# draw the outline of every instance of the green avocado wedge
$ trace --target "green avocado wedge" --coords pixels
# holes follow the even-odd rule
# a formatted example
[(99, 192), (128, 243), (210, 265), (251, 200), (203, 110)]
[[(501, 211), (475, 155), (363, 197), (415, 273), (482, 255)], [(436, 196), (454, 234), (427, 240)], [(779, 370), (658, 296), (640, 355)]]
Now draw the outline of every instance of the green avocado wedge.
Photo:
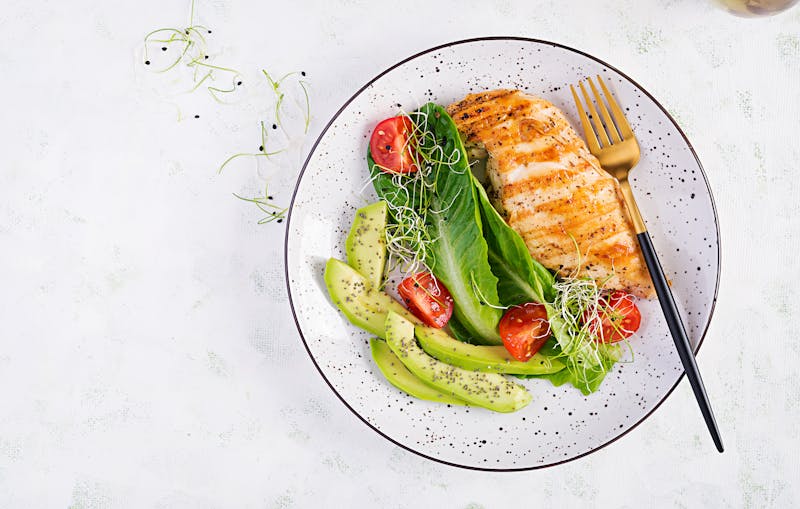
[(338, 307), (351, 323), (363, 329), (372, 334), (383, 338), (385, 334), (385, 325), (387, 312), (391, 310), (411, 320), (416, 324), (421, 323), (397, 301), (387, 294), (374, 288), (368, 280), (353, 268), (341, 261), (332, 258), (326, 263), (324, 278), (331, 300)]
[(377, 289), (381, 287), (387, 257), (386, 240), (387, 212), (388, 208), (385, 201), (379, 201), (357, 210), (348, 236), (345, 243), (347, 262), (350, 266), (369, 280), (373, 287)]
[(377, 338), (370, 338), (370, 345), (372, 356), (378, 367), (388, 381), (394, 386), (404, 392), (418, 399), (460, 406), (467, 404), (463, 401), (426, 384), (409, 371), (396, 355), (392, 351), (386, 342)]
[(531, 400), (531, 395), (523, 386), (508, 380), (498, 373), (483, 373), (467, 370), (444, 363), (428, 355), (418, 346), (414, 333), (414, 324), (395, 312), (389, 310), (386, 321), (386, 338), (387, 344), (409, 371), (424, 382), (447, 394), (463, 400), (469, 404), (486, 408), (498, 412), (513, 412), (526, 406)]
[(422, 326), (415, 326), (415, 336), (424, 351), (431, 356), (441, 361), (464, 369), (489, 373), (537, 375), (556, 373), (566, 367), (560, 360), (537, 353), (528, 362), (522, 362), (512, 358), (504, 346), (481, 346), (464, 343), (450, 336), (445, 331)]

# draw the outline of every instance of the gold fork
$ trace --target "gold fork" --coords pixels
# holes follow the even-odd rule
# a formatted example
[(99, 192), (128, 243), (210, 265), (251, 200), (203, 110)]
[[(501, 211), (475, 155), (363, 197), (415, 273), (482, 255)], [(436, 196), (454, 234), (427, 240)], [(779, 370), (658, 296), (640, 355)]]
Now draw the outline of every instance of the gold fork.
[(582, 81), (578, 84), (589, 113), (584, 108), (574, 86), (570, 86), (590, 150), (598, 159), (603, 169), (617, 179), (650, 275), (675, 345), (707, 426), (718, 451), (724, 450), (720, 434), (683, 324), (668, 283), (637, 205), (629, 181), (629, 173), (639, 161), (640, 149), (634, 134), (622, 110), (598, 74), (597, 78), (611, 112), (606, 107), (604, 100), (591, 78), (587, 79), (597, 105), (596, 109)]

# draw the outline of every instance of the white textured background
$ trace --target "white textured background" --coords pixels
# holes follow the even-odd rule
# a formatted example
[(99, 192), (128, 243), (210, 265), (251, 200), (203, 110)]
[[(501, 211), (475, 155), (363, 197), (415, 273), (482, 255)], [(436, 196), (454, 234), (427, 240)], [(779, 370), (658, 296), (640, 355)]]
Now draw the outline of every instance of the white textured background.
[[(742, 21), (700, 0), (484, 1), (436, 2), (291, 2), (198, 0), (197, 15), (215, 31), (210, 42), (215, 60), (243, 70), (246, 96), (236, 105), (217, 105), (205, 92), (170, 100), (141, 64), (141, 39), (149, 29), (186, 23), (187, 0), (129, 2), (4, 0), (0, 15), (0, 329), (0, 507), (140, 508), (443, 507), (792, 507), (800, 504), (797, 425), (800, 414), (798, 249), (800, 230), (800, 8), (770, 19)], [(228, 154), (258, 145), (258, 69), (307, 71), (313, 90), (311, 139), (355, 89), (396, 61), (436, 44), (479, 35), (519, 35), (553, 40), (592, 53), (625, 71), (663, 103), (689, 135), (707, 171), (717, 202), (722, 227), (723, 275), (717, 313), (698, 359), (728, 448), (722, 456), (714, 451), (686, 381), (651, 418), (617, 443), (582, 460), (543, 471), (508, 474), (471, 472), (439, 465), (396, 448), (361, 424), (333, 395), (309, 361), (290, 317), (283, 280), (282, 252), (283, 224), (258, 226), (256, 211), (232, 197), (257, 171), (246, 161), (219, 177), (215, 171)], [(297, 167), (290, 159), (273, 179), (275, 200), (287, 202)]]

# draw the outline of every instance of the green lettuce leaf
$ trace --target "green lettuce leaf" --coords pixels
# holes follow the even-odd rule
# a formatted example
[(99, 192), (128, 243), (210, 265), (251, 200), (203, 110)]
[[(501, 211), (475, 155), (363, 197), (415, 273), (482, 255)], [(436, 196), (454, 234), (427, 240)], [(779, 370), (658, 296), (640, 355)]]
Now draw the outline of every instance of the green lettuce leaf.
[[(498, 281), (489, 264), (487, 246), (483, 234), (477, 194), (473, 184), (466, 151), (453, 121), (441, 106), (429, 103), (409, 115), (422, 130), (419, 150), (428, 152), (439, 151), (438, 161), (453, 161), (449, 163), (433, 162), (426, 191), (414, 195), (415, 204), (423, 204), (428, 208), (426, 232), (431, 241), (425, 254), (425, 263), (450, 292), (454, 301), (454, 315), (459, 332), (455, 334), (462, 340), (468, 338), (473, 342), (487, 344), (502, 344), (497, 328), (502, 312), (497, 291)], [(398, 188), (404, 178), (382, 172), (368, 153), (368, 163), (377, 195), (391, 204), (408, 205), (409, 194)]]
[(497, 291), (498, 279), (491, 270), (488, 260), (488, 248), (483, 236), (478, 200), (473, 184), (467, 154), (454, 122), (443, 108), (429, 102), (418, 111), (428, 119), (422, 126), (434, 135), (423, 137), (423, 150), (431, 150), (424, 143), (434, 143), (441, 148), (445, 159), (457, 154), (458, 161), (450, 165), (442, 165), (432, 172), (435, 191), (432, 196), (431, 209), (436, 212), (429, 214), (429, 235), (434, 239), (426, 262), (436, 276), (448, 289), (454, 300), (454, 315), (465, 331), (477, 342), (492, 344), (502, 344), (496, 328), (502, 315)]
[[(367, 152), (367, 162), (370, 173), (373, 186), (378, 196), (383, 200), (396, 206), (407, 205), (408, 198), (393, 180), (391, 175), (381, 170), (374, 160), (369, 150)], [(420, 195), (419, 200), (426, 200), (430, 197)], [(390, 218), (394, 217), (390, 206), (389, 211)], [(399, 178), (401, 182), (404, 180), (402, 175)]]
[(599, 345), (595, 356), (588, 352), (569, 355), (563, 353), (573, 343), (575, 332), (568, 328), (552, 305), (556, 298), (555, 276), (531, 256), (521, 236), (509, 226), (492, 205), (482, 185), (473, 176), (473, 182), (479, 201), (484, 237), (487, 241), (489, 261), (493, 272), (498, 278), (498, 295), (503, 305), (510, 306), (530, 302), (545, 303), (553, 337), (542, 350), (545, 354), (555, 356), (565, 363), (566, 368), (556, 373), (534, 377), (548, 379), (555, 385), (571, 384), (586, 394), (594, 392), (599, 386), (618, 358), (615, 350), (606, 345)]
[[(458, 161), (454, 164), (435, 164), (424, 192), (415, 193), (413, 206), (428, 207), (426, 232), (432, 240), (425, 254), (425, 262), (449, 290), (454, 299), (454, 315), (449, 324), (450, 332), (461, 341), (477, 343), (502, 344), (496, 327), (502, 315), (499, 305), (508, 306), (534, 301), (546, 304), (553, 337), (542, 350), (545, 354), (560, 358), (568, 367), (557, 373), (536, 377), (549, 379), (556, 386), (569, 383), (588, 395), (595, 391), (619, 357), (619, 349), (612, 345), (601, 345), (595, 350), (565, 355), (577, 334), (562, 321), (552, 303), (556, 300), (555, 277), (547, 269), (531, 257), (523, 240), (505, 221), (491, 204), (483, 188), (470, 172), (466, 152), (455, 125), (444, 109), (434, 104), (427, 104), (411, 115), (412, 119), (424, 129), (422, 150), (431, 150), (434, 145), (442, 148), (441, 160), (457, 155)], [(401, 186), (405, 177), (383, 173), (368, 154), (368, 161), (375, 189), (382, 200), (399, 205), (408, 205), (409, 195)]]
[(487, 241), (489, 261), (493, 272), (498, 278), (498, 293), (501, 303), (505, 306), (519, 305), (528, 302), (552, 302), (555, 298), (554, 277), (550, 271), (533, 259), (520, 235), (508, 225), (492, 205), (483, 186), (473, 176), (473, 183), (478, 197), (485, 240)]
[(554, 386), (560, 386), (567, 383), (572, 385), (578, 389), (585, 395), (589, 395), (597, 390), (606, 376), (620, 357), (621, 348), (611, 345), (604, 345), (600, 347), (599, 355), (601, 359), (599, 363), (595, 363), (585, 368), (575, 364), (574, 359), (569, 362), (565, 362), (566, 357), (556, 355), (560, 360), (566, 364), (566, 368), (555, 373), (535, 376), (538, 378), (548, 379)]
[(457, 317), (453, 316), (448, 322), (447, 326), (448, 326), (451, 335), (457, 339), (462, 342), (474, 344), (480, 344), (480, 341), (477, 341), (465, 327), (459, 323)]

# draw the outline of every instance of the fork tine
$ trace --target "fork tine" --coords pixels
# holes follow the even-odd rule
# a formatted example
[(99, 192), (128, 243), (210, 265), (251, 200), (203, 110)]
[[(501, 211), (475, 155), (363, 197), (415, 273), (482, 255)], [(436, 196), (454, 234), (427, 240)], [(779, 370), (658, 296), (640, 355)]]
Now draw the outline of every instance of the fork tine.
[(579, 86), (591, 115), (597, 132), (600, 134), (600, 138), (604, 147), (607, 147), (611, 145), (610, 141), (599, 116), (596, 111), (592, 101), (589, 96), (586, 89), (583, 84), (583, 82), (579, 82)]
[(576, 91), (574, 87), (570, 85), (571, 90), (586, 138), (591, 152), (595, 153), (600, 150), (599, 142), (591, 126), (590, 122)]
[(606, 128), (615, 143), (622, 141), (620, 137), (609, 113), (606, 107), (602, 97), (599, 93), (593, 81), (590, 77), (587, 81), (588, 81), (593, 93), (594, 97), (606, 126)]
[(599, 82), (612, 113), (617, 127), (623, 139), (632, 138), (634, 135), (630, 126), (623, 112), (609, 90), (606, 86), (601, 77), (597, 75), (598, 82)]

